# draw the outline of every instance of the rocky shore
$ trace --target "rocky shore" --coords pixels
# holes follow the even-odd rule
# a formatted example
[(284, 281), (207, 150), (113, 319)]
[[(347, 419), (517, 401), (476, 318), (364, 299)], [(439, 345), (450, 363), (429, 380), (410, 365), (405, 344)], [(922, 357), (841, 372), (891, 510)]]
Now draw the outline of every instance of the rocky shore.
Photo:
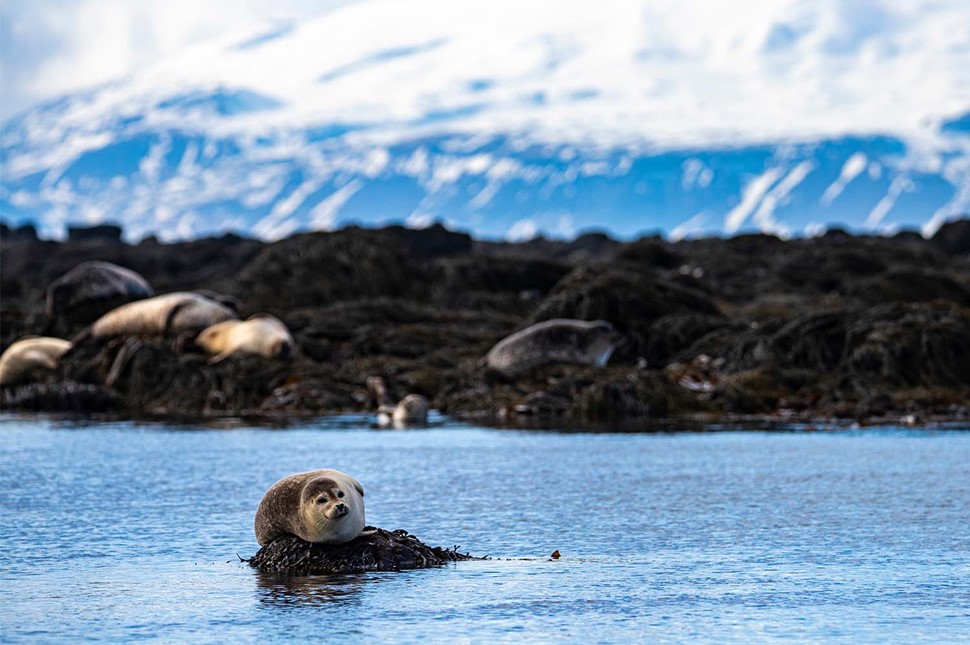
[[(479, 241), (438, 226), (418, 231), (398, 227), (301, 234), (272, 244), (233, 236), (170, 244), (149, 240), (129, 246), (112, 227), (75, 231), (67, 242), (40, 241), (30, 228), (0, 228), (0, 349), (29, 333), (71, 339), (93, 321), (90, 314), (52, 320), (45, 313), (46, 287), (84, 260), (106, 260), (144, 275), (157, 293), (206, 289), (238, 303), (240, 316), (266, 311), (286, 323), (299, 349), (289, 360), (236, 356), (212, 366), (204, 355), (169, 339), (126, 338), (92, 339), (77, 344), (45, 382), (2, 388), (2, 409), (112, 414), (121, 417), (199, 420), (241, 416), (289, 419), (374, 409), (366, 384), (367, 376), (383, 376), (392, 395), (423, 394), (441, 413), (488, 423), (627, 426), (680, 418), (715, 423), (742, 419), (886, 421), (911, 423), (970, 420), (970, 219), (945, 224), (931, 240), (908, 231), (892, 237), (853, 236), (837, 229), (813, 239), (784, 241), (766, 234), (670, 242), (652, 236), (625, 244), (592, 232), (569, 242), (538, 240), (516, 244)], [(496, 342), (529, 324), (555, 318), (610, 321), (624, 337), (605, 368), (554, 364), (513, 379), (488, 371), (482, 359)]]

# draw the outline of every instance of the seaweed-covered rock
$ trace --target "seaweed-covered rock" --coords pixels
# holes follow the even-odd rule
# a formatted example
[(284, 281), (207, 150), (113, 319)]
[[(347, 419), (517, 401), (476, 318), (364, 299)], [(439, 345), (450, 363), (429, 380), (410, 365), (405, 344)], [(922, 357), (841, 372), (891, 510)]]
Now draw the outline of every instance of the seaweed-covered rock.
[(628, 338), (629, 344), (616, 350), (614, 361), (634, 359), (646, 353), (652, 324), (662, 317), (677, 314), (698, 314), (706, 316), (720, 316), (717, 304), (707, 295), (675, 283), (652, 271), (629, 268), (623, 265), (579, 267), (563, 279), (540, 305), (531, 318), (532, 323), (558, 318), (609, 321)]
[(275, 312), (292, 308), (325, 305), (337, 300), (385, 296), (420, 297), (425, 289), (426, 281), (406, 249), (389, 238), (372, 231), (361, 231), (353, 235), (346, 231), (333, 234), (321, 233), (302, 234), (267, 246), (240, 274), (232, 291), (246, 294), (246, 300), (253, 308)]
[(970, 219), (965, 218), (945, 223), (941, 226), (932, 239), (932, 243), (945, 252), (951, 255), (965, 255), (970, 254)]
[[(88, 259), (112, 262), (140, 273), (159, 292), (211, 290), (239, 303), (241, 317), (263, 310), (276, 315), (290, 328), (299, 350), (289, 362), (241, 356), (210, 366), (188, 339), (117, 339), (82, 343), (65, 357), (54, 380), (4, 394), (4, 408), (90, 411), (116, 407), (124, 415), (192, 419), (255, 415), (269, 419), (372, 410), (365, 384), (367, 376), (382, 375), (392, 396), (420, 392), (445, 414), (498, 421), (554, 418), (568, 424), (621, 423), (693, 415), (899, 416), (963, 416), (970, 393), (970, 264), (965, 242), (968, 219), (946, 224), (931, 241), (918, 235), (860, 236), (837, 230), (819, 238), (784, 240), (766, 234), (669, 242), (655, 236), (626, 244), (595, 232), (570, 241), (536, 239), (523, 243), (477, 241), (439, 226), (417, 231), (396, 227), (303, 234), (273, 244), (232, 235), (172, 244), (149, 240), (137, 245), (86, 239), (57, 243), (0, 227), (0, 351), (26, 334), (46, 334), (45, 291), (56, 278)], [(626, 337), (605, 368), (552, 365), (511, 380), (490, 377), (482, 360), (491, 346), (518, 328), (556, 317), (609, 320)]]
[(246, 561), (251, 567), (264, 572), (274, 572), (298, 575), (360, 573), (374, 571), (397, 571), (435, 567), (451, 562), (480, 559), (458, 551), (458, 547), (449, 548), (431, 547), (423, 543), (416, 537), (401, 529), (393, 531), (368, 527), (364, 530), (373, 532), (360, 536), (349, 543), (333, 545), (310, 543), (294, 536), (286, 535), (259, 550), (254, 556)]

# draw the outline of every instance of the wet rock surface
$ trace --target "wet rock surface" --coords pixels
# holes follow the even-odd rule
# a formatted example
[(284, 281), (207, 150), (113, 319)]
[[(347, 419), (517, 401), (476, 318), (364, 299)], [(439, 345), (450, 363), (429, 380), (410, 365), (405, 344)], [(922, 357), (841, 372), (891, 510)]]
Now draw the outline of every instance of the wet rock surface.
[[(394, 401), (411, 392), (427, 396), (433, 408), (458, 417), (503, 424), (617, 425), (671, 419), (776, 418), (790, 420), (967, 420), (970, 416), (970, 248), (966, 243), (967, 219), (946, 224), (932, 240), (913, 235), (868, 238), (834, 230), (819, 238), (785, 241), (764, 234), (671, 243), (653, 236), (625, 244), (599, 234), (586, 234), (571, 242), (536, 240), (519, 244), (484, 242), (437, 227), (416, 232), (398, 227), (303, 234), (271, 244), (232, 236), (174, 244), (125, 244), (110, 236), (77, 234), (65, 243), (40, 240), (28, 229), (0, 229), (0, 347), (5, 348), (22, 336), (56, 328), (61, 337), (72, 338), (94, 319), (49, 320), (45, 312), (45, 291), (53, 281), (85, 260), (104, 260), (129, 268), (144, 276), (156, 292), (206, 290), (238, 303), (241, 318), (262, 311), (278, 316), (293, 334), (299, 350), (287, 360), (235, 356), (212, 366), (187, 337), (86, 339), (65, 356), (57, 373), (39, 383), (2, 392), (3, 409), (113, 412), (120, 416), (199, 420), (244, 416), (288, 418), (373, 410), (366, 377), (382, 375)], [(500, 339), (535, 322), (563, 317), (610, 321), (623, 337), (606, 367), (553, 364), (510, 378), (487, 370), (483, 358)]]
[(333, 545), (309, 543), (295, 536), (283, 536), (262, 548), (251, 558), (245, 561), (255, 569), (265, 572), (299, 575), (360, 573), (374, 571), (396, 571), (434, 567), (457, 561), (480, 559), (458, 551), (458, 546), (449, 549), (428, 546), (404, 530), (389, 531), (367, 527), (368, 534), (362, 535), (348, 543)]

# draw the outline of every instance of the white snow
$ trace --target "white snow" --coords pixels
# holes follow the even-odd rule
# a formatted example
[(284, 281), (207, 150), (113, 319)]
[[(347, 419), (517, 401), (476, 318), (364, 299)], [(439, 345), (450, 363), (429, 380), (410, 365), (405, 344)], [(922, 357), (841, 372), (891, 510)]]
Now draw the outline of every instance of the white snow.
[(339, 212), (348, 201), (364, 186), (360, 180), (356, 179), (338, 189), (332, 194), (323, 200), (310, 211), (311, 225), (312, 230), (330, 230), (334, 228)]
[(868, 160), (865, 154), (857, 152), (850, 156), (845, 163), (842, 168), (839, 176), (826, 190), (819, 201), (822, 206), (829, 206), (843, 192), (846, 186), (862, 172), (866, 169)]
[(506, 235), (506, 239), (511, 242), (521, 242), (530, 240), (536, 237), (539, 231), (537, 223), (531, 219), (522, 219), (515, 222), (508, 230)]
[(733, 233), (740, 229), (764, 197), (770, 188), (782, 175), (783, 169), (776, 167), (769, 169), (749, 182), (743, 189), (741, 202), (727, 214), (724, 221), (724, 227), (727, 233)]
[(905, 175), (898, 175), (891, 183), (886, 193), (869, 213), (864, 223), (864, 226), (871, 229), (877, 229), (882, 221), (894, 206), (900, 194), (905, 191), (911, 191), (914, 187), (912, 181)]
[(812, 161), (803, 161), (797, 165), (767, 193), (761, 201), (753, 217), (754, 222), (762, 232), (775, 234), (785, 239), (791, 235), (790, 229), (778, 221), (774, 214), (776, 208), (785, 204), (789, 195), (805, 178), (816, 167)]

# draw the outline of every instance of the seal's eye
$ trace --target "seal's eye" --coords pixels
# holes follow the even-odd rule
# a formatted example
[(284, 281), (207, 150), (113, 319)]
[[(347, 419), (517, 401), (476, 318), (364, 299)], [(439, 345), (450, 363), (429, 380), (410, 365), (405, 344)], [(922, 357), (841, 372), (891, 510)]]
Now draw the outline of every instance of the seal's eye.
[(344, 496), (344, 492), (342, 491), (338, 491), (337, 493), (337, 497), (339, 498), (343, 498)]
[(327, 503), (328, 499), (326, 495), (323, 495), (316, 500), (318, 504), (322, 504)]

